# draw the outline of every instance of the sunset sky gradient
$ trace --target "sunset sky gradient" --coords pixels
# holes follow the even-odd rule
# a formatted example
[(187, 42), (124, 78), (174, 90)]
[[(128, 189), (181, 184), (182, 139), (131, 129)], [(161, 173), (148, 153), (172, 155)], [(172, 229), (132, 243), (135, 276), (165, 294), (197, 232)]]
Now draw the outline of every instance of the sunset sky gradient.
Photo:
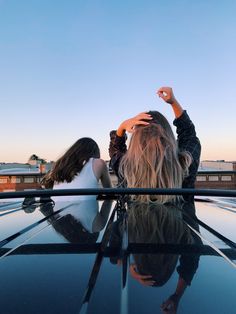
[(182, 0), (127, 0), (123, 1), (99, 0), (0, 0), (0, 93), (1, 115), (1, 147), (0, 162), (27, 162), (29, 155), (36, 154), (48, 160), (54, 160), (80, 137), (89, 136), (97, 141), (101, 149), (103, 158), (108, 160), (109, 130), (117, 128), (122, 120), (147, 110), (160, 110), (172, 123), (173, 117), (171, 108), (155, 95), (156, 89), (162, 86), (172, 86), (177, 99), (188, 112), (196, 126), (197, 132), (202, 144), (202, 160), (211, 159), (236, 160), (236, 146), (235, 142), (236, 126), (235, 78), (236, 74), (236, 0), (200, 0), (196, 1)]

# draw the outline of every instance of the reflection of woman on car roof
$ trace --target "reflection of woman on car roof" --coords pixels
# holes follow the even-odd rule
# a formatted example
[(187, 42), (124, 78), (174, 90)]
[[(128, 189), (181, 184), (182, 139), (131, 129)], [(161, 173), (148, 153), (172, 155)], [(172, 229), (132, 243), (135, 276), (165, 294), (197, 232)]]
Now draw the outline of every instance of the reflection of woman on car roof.
[[(100, 232), (105, 226), (110, 212), (112, 201), (106, 199), (102, 204), (99, 212), (99, 205), (97, 199), (88, 199), (86, 200), (81, 200), (77, 202), (64, 202), (56, 204), (54, 209), (52, 203), (42, 204), (40, 210), (45, 216), (49, 216), (48, 220), (56, 231), (69, 241), (68, 242), (85, 244), (89, 242), (96, 242)], [(62, 205), (65, 205), (65, 209), (59, 214), (51, 215), (53, 212), (61, 208)]]
[[(129, 209), (128, 221), (129, 239), (130, 243), (141, 243), (164, 244), (179, 245), (180, 249), (182, 245), (196, 245), (202, 244), (201, 240), (189, 229), (182, 217), (182, 210), (185, 210), (193, 215), (194, 211), (193, 204), (184, 202), (177, 207), (173, 205), (151, 204), (137, 203), (132, 203)], [(162, 305), (163, 313), (176, 313), (169, 311), (164, 311), (169, 307), (177, 308), (179, 302), (186, 288), (190, 285), (194, 275), (198, 267), (199, 259), (199, 254), (174, 254), (166, 253), (152, 254), (151, 252), (147, 254), (133, 254), (133, 262), (130, 266), (130, 272), (133, 278), (143, 285), (150, 286), (162, 286), (170, 279), (176, 267), (178, 273), (179, 277), (175, 293), (168, 298)], [(197, 230), (199, 225), (195, 224), (192, 227)], [(180, 265), (177, 266), (178, 260)], [(185, 206), (182, 209), (181, 205)]]

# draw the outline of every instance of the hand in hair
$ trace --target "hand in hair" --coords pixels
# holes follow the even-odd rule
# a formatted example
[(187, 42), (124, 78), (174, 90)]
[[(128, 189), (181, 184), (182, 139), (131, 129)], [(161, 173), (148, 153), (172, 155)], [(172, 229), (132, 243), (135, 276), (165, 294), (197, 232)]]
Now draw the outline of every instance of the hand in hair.
[(157, 92), (158, 96), (164, 100), (166, 102), (170, 104), (171, 104), (172, 107), (176, 118), (178, 118), (182, 115), (183, 111), (183, 109), (179, 103), (176, 99), (174, 95), (173, 91), (171, 87), (161, 87)]
[(121, 137), (125, 134), (126, 131), (130, 133), (133, 133), (135, 129), (135, 126), (140, 125), (147, 125), (150, 123), (142, 120), (151, 120), (152, 118), (152, 116), (151, 115), (144, 112), (143, 112), (132, 118), (126, 120), (121, 123), (117, 131), (117, 135)]

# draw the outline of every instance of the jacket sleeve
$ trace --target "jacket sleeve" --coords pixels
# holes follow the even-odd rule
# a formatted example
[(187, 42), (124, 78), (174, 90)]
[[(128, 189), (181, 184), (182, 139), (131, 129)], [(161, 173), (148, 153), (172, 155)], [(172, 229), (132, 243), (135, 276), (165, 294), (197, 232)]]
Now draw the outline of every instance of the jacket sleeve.
[(187, 285), (191, 285), (192, 280), (198, 268), (200, 256), (198, 255), (185, 255), (185, 254), (180, 257), (180, 263), (178, 267), (177, 266), (177, 271), (180, 276), (180, 277), (184, 279)]
[[(189, 285), (190, 285), (193, 278), (198, 268), (200, 259), (200, 252), (198, 255), (197, 251), (190, 254), (182, 254), (179, 261), (179, 266), (177, 267), (177, 271), (182, 278), (184, 279), (188, 286)], [(182, 207), (184, 222), (189, 225), (195, 230), (199, 233), (199, 225), (197, 221), (197, 219), (195, 205), (190, 202), (184, 202)], [(191, 231), (194, 240), (192, 245), (194, 246), (196, 250), (203, 248), (203, 243), (201, 239), (195, 232)], [(186, 244), (185, 239), (183, 239), (183, 244)]]
[(116, 130), (114, 130), (110, 132), (110, 137), (109, 152), (110, 160), (109, 167), (113, 170), (115, 174), (119, 177), (119, 172), (118, 172), (121, 159), (123, 157), (127, 150), (126, 141), (127, 138), (126, 133), (124, 136), (120, 137), (116, 135)]
[(177, 136), (179, 151), (186, 151), (190, 154), (192, 158), (192, 162), (189, 168), (189, 173), (188, 177), (186, 177), (183, 183), (183, 188), (193, 188), (195, 182), (198, 169), (200, 160), (201, 146), (200, 142), (196, 134), (195, 127), (193, 123), (190, 119), (186, 111), (184, 111), (182, 115), (179, 118), (175, 119), (173, 123), (177, 128), (176, 133), (177, 131)]

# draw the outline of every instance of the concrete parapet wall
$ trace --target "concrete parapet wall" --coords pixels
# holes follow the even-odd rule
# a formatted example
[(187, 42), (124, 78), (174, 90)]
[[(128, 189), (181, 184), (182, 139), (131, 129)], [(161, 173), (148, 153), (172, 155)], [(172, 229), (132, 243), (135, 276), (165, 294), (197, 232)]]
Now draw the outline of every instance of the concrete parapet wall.
[(236, 189), (236, 171), (208, 171), (204, 172), (198, 172), (198, 173), (195, 185), (196, 188), (217, 189), (229, 189), (233, 190)]

